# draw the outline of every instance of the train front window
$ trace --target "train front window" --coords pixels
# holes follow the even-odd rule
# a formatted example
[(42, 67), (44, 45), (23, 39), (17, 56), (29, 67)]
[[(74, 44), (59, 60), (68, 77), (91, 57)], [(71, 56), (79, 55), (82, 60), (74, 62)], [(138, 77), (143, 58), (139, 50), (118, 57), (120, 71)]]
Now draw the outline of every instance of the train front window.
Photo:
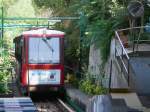
[(46, 38), (40, 37), (42, 38), (31, 37), (33, 38), (29, 38), (29, 63), (34, 64), (40, 63), (41, 64), (50, 63), (54, 64), (56, 63), (60, 63), (60, 49), (59, 38)]

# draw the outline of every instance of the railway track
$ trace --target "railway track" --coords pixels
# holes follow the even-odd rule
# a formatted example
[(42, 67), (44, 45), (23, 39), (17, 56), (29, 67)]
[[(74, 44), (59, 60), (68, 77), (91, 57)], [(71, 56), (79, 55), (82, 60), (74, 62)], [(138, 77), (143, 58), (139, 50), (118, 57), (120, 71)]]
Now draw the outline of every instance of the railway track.
[[(59, 96), (57, 92), (53, 92), (49, 91), (47, 92), (43, 91), (45, 92), (38, 92), (32, 93), (30, 94), (30, 98), (31, 98), (38, 111), (39, 112), (76, 112), (71, 108), (65, 103), (64, 102), (60, 97), (59, 99)], [(22, 94), (21, 89), (18, 88), (21, 88), (17, 85), (19, 85), (16, 80), (15, 77), (12, 81), (11, 88), (12, 88), (14, 97), (25, 97)]]
[(63, 107), (58, 101), (58, 99), (55, 99), (55, 101), (50, 100), (52, 101), (47, 100), (39, 102), (35, 102), (35, 106), (36, 106), (38, 111), (41, 112), (68, 112), (70, 111), (66, 110), (67, 109)]
[(74, 111), (69, 107), (60, 99), (55, 95), (50, 94), (46, 93), (42, 94), (44, 93), (33, 93), (35, 94), (31, 94), (31, 98), (36, 107), (38, 111), (39, 112), (76, 112)]

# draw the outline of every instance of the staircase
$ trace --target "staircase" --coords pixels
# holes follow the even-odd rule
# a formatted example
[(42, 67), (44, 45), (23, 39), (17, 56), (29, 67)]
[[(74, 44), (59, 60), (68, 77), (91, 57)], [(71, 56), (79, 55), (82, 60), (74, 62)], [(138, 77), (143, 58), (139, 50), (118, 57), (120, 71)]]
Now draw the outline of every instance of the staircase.
[[(116, 71), (118, 72), (112, 72), (111, 79), (111, 85), (110, 90), (112, 99), (112, 103), (114, 108), (114, 112), (150, 112), (150, 63), (150, 38), (147, 40), (142, 40), (142, 38), (138, 39), (134, 38), (133, 43), (133, 45), (131, 45), (131, 40), (130, 43), (126, 43), (128, 46), (125, 46), (118, 32), (125, 32), (128, 36), (127, 31), (129, 34), (131, 30), (136, 31), (136, 33), (139, 33), (143, 27), (142, 27), (123, 29), (115, 32), (116, 35), (115, 44), (114, 58), (112, 58), (113, 62), (112, 70)], [(114, 83), (118, 82), (116, 87)], [(139, 40), (141, 39), (142, 41)]]

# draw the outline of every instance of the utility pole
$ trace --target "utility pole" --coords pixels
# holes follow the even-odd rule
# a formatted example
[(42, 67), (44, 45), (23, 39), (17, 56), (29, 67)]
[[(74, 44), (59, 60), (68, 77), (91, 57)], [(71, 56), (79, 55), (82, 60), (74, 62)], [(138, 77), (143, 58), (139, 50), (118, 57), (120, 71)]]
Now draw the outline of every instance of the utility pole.
[(1, 55), (3, 58), (3, 52), (2, 54), (3, 50), (2, 52), (3, 48), (3, 43), (4, 31), (4, 16), (3, 18), (4, 14), (3, 10), (4, 11), (3, 6), (2, 5), (1, 10), (1, 40), (0, 38), (1, 42), (1, 46), (0, 44), (1, 51)]
[(3, 18), (4, 14), (4, 10), (2, 5), (1, 9), (2, 13), (1, 19), (1, 23), (2, 27), (1, 26), (2, 30), (2, 34), (1, 37), (2, 35), (2, 40), (3, 42), (4, 30), (4, 16)]
[[(80, 15), (80, 21), (79, 19), (80, 27), (80, 43), (79, 48), (80, 52), (79, 57), (80, 57), (79, 64), (79, 72), (82, 72), (83, 58), (82, 60), (83, 56), (83, 52), (82, 54), (83, 50), (83, 41), (85, 34), (84, 35), (87, 25), (87, 19), (83, 12), (81, 12)], [(80, 73), (80, 77), (81, 79), (81, 75)]]

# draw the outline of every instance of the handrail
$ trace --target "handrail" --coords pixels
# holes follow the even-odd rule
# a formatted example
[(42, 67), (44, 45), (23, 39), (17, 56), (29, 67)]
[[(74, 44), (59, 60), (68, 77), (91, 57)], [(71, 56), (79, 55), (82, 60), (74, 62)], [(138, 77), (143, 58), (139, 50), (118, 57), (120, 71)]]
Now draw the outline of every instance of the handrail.
[[(121, 71), (123, 74), (123, 69), (124, 67), (126, 74), (127, 72), (127, 82), (129, 87), (129, 60), (130, 58), (121, 40), (117, 31), (115, 31), (115, 33), (117, 37), (118, 41), (119, 39), (119, 44), (121, 47), (121, 51), (122, 49), (121, 54), (120, 56), (116, 46), (115, 44), (115, 51), (118, 55), (121, 61)], [(124, 52), (128, 62), (127, 65), (125, 63), (123, 59)], [(118, 61), (118, 60), (117, 59), (117, 61)]]
[(150, 26), (137, 26), (139, 27), (134, 27), (126, 28), (115, 31), (116, 32), (124, 31), (129, 30), (135, 29), (146, 28), (150, 28)]
[(111, 58), (110, 65), (109, 78), (109, 83), (108, 86), (109, 84), (108, 90), (109, 88), (109, 94), (111, 90), (112, 77), (112, 60)]
[[(120, 55), (119, 57), (124, 67), (126, 72), (128, 73), (129, 72), (124, 62), (121, 57)], [(118, 53), (118, 51), (116, 52)], [(120, 54), (118, 54), (118, 55), (119, 55)]]
[(124, 47), (122, 41), (121, 43), (121, 39), (120, 39), (117, 31), (115, 31), (117, 37), (122, 48), (123, 48), (123, 52), (124, 51), (127, 58), (128, 60), (129, 58), (129, 57)]

